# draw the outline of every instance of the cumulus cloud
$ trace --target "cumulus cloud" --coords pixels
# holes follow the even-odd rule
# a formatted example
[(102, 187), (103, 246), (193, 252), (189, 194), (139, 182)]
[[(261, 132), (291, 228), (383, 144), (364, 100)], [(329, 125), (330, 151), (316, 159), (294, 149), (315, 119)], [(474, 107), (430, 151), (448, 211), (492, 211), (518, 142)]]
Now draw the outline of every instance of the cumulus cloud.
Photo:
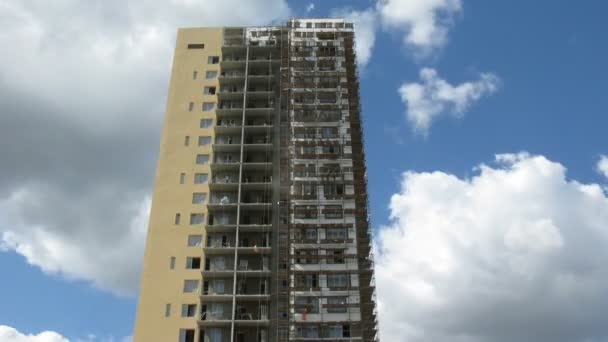
[(306, 13), (309, 13), (315, 9), (315, 7), (314, 2), (313, 4), (312, 2), (308, 4), (306, 8)]
[(377, 240), (377, 263), (376, 274), (379, 298), (381, 338), (388, 341), (429, 342), (436, 341), (491, 342), (531, 342), (544, 341), (565, 342), (608, 341), (608, 328), (604, 322), (608, 312), (608, 219), (608, 197), (598, 184), (586, 184), (567, 178), (565, 166), (544, 157), (521, 153), (498, 155), (494, 163), (477, 166), (474, 177), (463, 178), (444, 172), (405, 172), (402, 177), (401, 190), (392, 196), (390, 203), (391, 225), (380, 231)]
[(601, 155), (600, 158), (597, 163), (596, 167), (597, 171), (605, 177), (608, 178), (608, 156), (604, 155)]
[(378, 26), (377, 12), (372, 8), (363, 11), (349, 10), (343, 9), (335, 12), (334, 15), (344, 17), (345, 19), (354, 23), (356, 41), (355, 50), (357, 57), (357, 62), (359, 66), (364, 67), (368, 64), (372, 56), (372, 51), (375, 43), (377, 24)]
[(183, 0), (131, 2), (127, 7), (123, 1), (111, 0), (92, 5), (68, 0), (58, 0), (51, 3), (10, 0), (0, 4), (0, 45), (12, 47), (0, 54), (0, 138), (2, 167), (0, 173), (0, 249), (17, 252), (44, 271), (90, 282), (100, 288), (121, 294), (134, 293), (138, 283), (150, 192), (158, 150), (162, 117), (177, 27), (231, 25), (260, 25), (289, 17), (289, 8), (284, 0), (224, 1), (220, 2)]
[(482, 98), (497, 91), (500, 82), (497, 75), (490, 73), (482, 73), (478, 80), (465, 82), (454, 86), (438, 76), (437, 71), (431, 68), (422, 68), (420, 72), (420, 82), (404, 83), (398, 90), (402, 100), (406, 107), (406, 115), (414, 130), (427, 135), (433, 121), (443, 115), (462, 116), (470, 106)]
[(45, 331), (40, 333), (36, 335), (28, 334), (28, 335), (21, 333), (15, 329), (11, 327), (3, 325), (0, 325), (0, 341), (7, 342), (68, 342), (70, 341), (57, 333), (52, 331)]
[(445, 45), (448, 39), (448, 33), (455, 16), (462, 11), (462, 4), (461, 0), (386, 0), (379, 1), (376, 8), (385, 27), (404, 32), (403, 41), (417, 57), (424, 57), (428, 56), (435, 51)]

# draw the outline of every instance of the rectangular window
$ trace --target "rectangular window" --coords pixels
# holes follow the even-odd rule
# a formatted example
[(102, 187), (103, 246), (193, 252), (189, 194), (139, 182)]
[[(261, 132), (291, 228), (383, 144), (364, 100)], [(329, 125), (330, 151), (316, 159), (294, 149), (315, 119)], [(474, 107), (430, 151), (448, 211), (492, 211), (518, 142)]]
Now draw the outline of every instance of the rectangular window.
[(196, 80), (197, 78), (198, 72), (197, 71), (193, 71), (193, 80)]
[(205, 45), (201, 43), (191, 43), (193, 44), (188, 44), (187, 47), (189, 49), (203, 49)]
[(176, 258), (172, 256), (170, 259), (170, 269), (174, 269), (175, 268), (175, 264)]
[(345, 261), (344, 256), (344, 252), (343, 250), (339, 250), (335, 249), (337, 250), (327, 250), (326, 253), (328, 255), (327, 260), (326, 258), (328, 264), (343, 264)]
[(208, 59), (208, 64), (218, 64), (219, 62), (219, 56), (209, 56)]
[(197, 291), (198, 289), (199, 284), (199, 280), (185, 280), (184, 283), (183, 292), (186, 293), (193, 293)]
[(181, 216), (180, 213), (176, 213), (175, 216), (175, 224), (177, 225), (181, 224), (180, 223)]
[(217, 78), (217, 76), (218, 72), (216, 71), (207, 71), (206, 74), (206, 79), (213, 79)]
[(204, 94), (207, 95), (215, 95), (216, 93), (216, 88), (215, 86), (212, 86), (208, 87), (204, 87)]
[(199, 136), (198, 141), (198, 146), (202, 146), (209, 145), (211, 142), (211, 137), (209, 136)]
[(208, 128), (212, 127), (213, 124), (213, 120), (211, 119), (201, 119), (200, 124), (200, 128)]
[(330, 228), (326, 230), (326, 239), (329, 240), (344, 240), (348, 238), (347, 229), (345, 228)]
[(194, 317), (196, 313), (196, 304), (182, 304), (182, 311), (181, 316), (184, 317)]
[(343, 218), (343, 213), (342, 206), (340, 205), (325, 205), (323, 212), (326, 219), (338, 219)]
[(206, 112), (211, 111), (213, 111), (215, 107), (215, 103), (211, 102), (204, 102), (202, 105), (202, 111)]
[(192, 112), (194, 107), (194, 103), (192, 102), (190, 102), (189, 105), (189, 111)]
[(184, 143), (185, 146), (189, 146), (190, 137), (189, 136), (185, 136)]
[(171, 308), (171, 304), (169, 303), (167, 303), (165, 309), (165, 317), (169, 317), (170, 315)]
[(306, 338), (318, 338), (319, 336), (319, 330), (317, 326), (298, 326), (296, 329), (296, 335), (297, 337)]
[(185, 173), (181, 173), (179, 178), (179, 182), (180, 184), (184, 184), (185, 182), (185, 175), (186, 177)]
[(319, 313), (319, 297), (311, 297), (307, 296), (305, 297), (296, 297), (295, 302), (295, 311), (298, 313)]
[(194, 183), (197, 184), (203, 184), (207, 183), (208, 179), (208, 174), (200, 173), (196, 173), (194, 177)]
[(179, 342), (195, 342), (194, 338), (195, 334), (195, 330), (193, 329), (180, 329)]
[(190, 225), (202, 224), (204, 221), (204, 214), (200, 213), (194, 213), (190, 215)]
[(188, 247), (198, 247), (202, 246), (202, 235), (189, 235), (188, 237), (188, 241), (187, 243)]
[(349, 285), (349, 278), (348, 274), (328, 274), (327, 277), (327, 286), (330, 287), (348, 287)]
[(327, 300), (327, 312), (330, 313), (346, 313), (347, 311), (346, 305), (347, 301), (347, 297), (328, 297)]
[(205, 202), (207, 197), (207, 194), (205, 193), (193, 193), (192, 200), (192, 204), (201, 204)]
[(209, 161), (209, 155), (205, 154), (198, 154), (196, 157), (196, 164), (207, 164)]
[(200, 269), (201, 262), (201, 258), (199, 257), (187, 257), (186, 262), (186, 268), (189, 269)]

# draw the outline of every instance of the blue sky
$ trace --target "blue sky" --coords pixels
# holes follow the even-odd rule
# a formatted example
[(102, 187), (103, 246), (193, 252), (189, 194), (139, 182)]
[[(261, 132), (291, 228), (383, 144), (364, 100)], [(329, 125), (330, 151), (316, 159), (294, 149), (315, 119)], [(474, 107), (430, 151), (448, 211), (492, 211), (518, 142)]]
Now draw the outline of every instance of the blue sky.
[[(45, 4), (7, 0), (0, 7), (0, 26), (18, 37), (48, 36), (59, 48), (24, 40), (0, 60), (0, 103), (5, 108), (0, 125), (27, 139), (0, 141), (0, 154), (7, 163), (0, 169), (0, 232), (3, 238), (0, 265), (4, 272), (0, 302), (0, 323), (28, 335), (51, 329), (71, 340), (118, 340), (132, 333), (136, 301), (129, 278), (137, 277), (138, 263), (115, 276), (111, 267), (123, 258), (138, 259), (143, 248), (141, 235), (134, 234), (138, 247), (106, 260), (101, 256), (105, 248), (112, 249), (112, 237), (97, 238), (100, 229), (116, 232), (134, 224), (150, 194), (171, 54), (172, 27), (218, 25), (224, 20), (247, 24), (261, 24), (293, 16), (327, 16), (333, 13), (369, 13), (374, 24), (369, 27), (375, 38), (370, 58), (360, 71), (371, 215), (379, 239), (380, 265), (384, 271), (398, 269), (408, 255), (399, 255), (384, 238), (392, 237), (408, 246), (451, 246), (446, 251), (461, 273), (481, 271), (467, 261), (488, 254), (458, 254), (447, 230), (437, 230), (439, 245), (408, 233), (433, 229), (421, 223), (430, 215), (452, 218), (454, 208), (476, 210), (494, 214), (499, 206), (479, 207), (481, 201), (470, 200), (477, 193), (491, 193), (497, 198), (529, 198), (530, 207), (520, 208), (513, 202), (511, 213), (527, 212), (516, 221), (525, 228), (531, 207), (544, 207), (528, 230), (514, 232), (507, 227), (504, 241), (543, 241), (526, 252), (527, 275), (579, 274), (571, 269), (564, 271), (555, 260), (606, 259), (605, 253), (569, 249), (571, 230), (592, 231), (599, 251), (608, 233), (595, 231), (606, 223), (606, 179), (596, 166), (602, 155), (608, 154), (608, 97), (603, 94), (608, 77), (606, 33), (608, 4), (604, 1), (511, 1), (439, 0), (428, 10), (439, 19), (433, 24), (447, 32), (443, 43), (403, 43), (417, 22), (409, 19), (406, 9), (397, 19), (382, 14), (381, 5), (370, 1), (259, 1), (279, 6), (253, 19), (246, 8), (236, 14), (220, 8), (204, 14), (203, 6), (194, 9), (203, 21), (179, 8), (170, 19), (150, 19), (141, 50), (159, 53), (159, 60), (133, 69), (129, 64), (141, 61), (107, 42), (92, 47), (93, 54), (106, 47), (110, 52), (101, 54), (101, 72), (91, 64), (78, 65), (79, 70), (92, 73), (99, 86), (83, 85), (81, 102), (70, 104), (72, 88), (61, 83), (67, 80), (83, 81), (77, 73), (52, 74), (58, 59), (90, 58), (90, 52), (79, 52), (89, 37), (123, 38), (136, 26), (127, 19), (113, 17), (120, 5), (114, 2), (106, 8), (88, 8), (89, 4), (59, 1), (55, 12)], [(435, 281), (461, 281), (450, 272), (418, 278), (404, 271), (402, 281), (422, 282), (434, 290), (435, 297), (413, 297), (418, 291), (401, 288), (403, 296), (394, 298), (380, 292), (381, 322), (385, 336), (409, 336), (413, 342), (452, 338), (447, 327), (439, 327), (437, 335), (431, 335), (424, 304), (444, 299), (442, 308), (457, 309), (444, 303), (462, 301), (468, 296), (447, 298)], [(479, 82), (484, 72), (496, 78), (455, 117), (455, 105), (448, 100), (427, 129), (417, 130), (407, 114), (414, 104), (400, 96), (399, 88), (406, 84), (421, 84), (420, 72), (424, 68), (434, 69), (438, 78), (453, 86)], [(110, 152), (112, 158), (100, 158), (113, 168), (105, 167), (100, 189), (88, 182), (73, 190), (62, 177), (88, 171), (87, 160), (64, 156), (64, 148), (79, 144), (96, 153)], [(562, 334), (572, 341), (608, 338), (608, 330), (587, 317), (561, 317), (573, 327)], [(464, 341), (503, 341), (513, 337), (522, 342), (531, 336), (488, 333), (468, 322), (451, 322)], [(150, 114), (153, 118), (136, 132), (134, 138), (148, 136), (136, 145), (114, 156), (116, 139), (120, 126), (133, 125)], [(547, 332), (560, 319), (538, 312), (537, 340), (558, 341)], [(29, 193), (37, 193), (54, 205), (33, 218), (23, 213), (41, 204), (28, 205)], [(445, 182), (445, 197), (430, 197), (437, 206), (430, 212), (413, 202), (435, 191), (439, 183)], [(91, 209), (99, 200), (105, 212), (91, 212), (88, 220), (72, 212), (72, 204), (82, 201)], [(417, 313), (382, 309), (382, 303), (396, 300), (415, 302)], [(23, 120), (46, 123), (35, 115), (43, 115), (66, 134), (41, 134), (42, 127)], [(88, 103), (97, 106), (106, 119), (69, 112)], [(21, 159), (31, 149), (47, 148), (37, 166)], [(572, 223), (558, 214), (563, 210), (575, 217), (590, 210), (593, 221)], [(69, 268), (59, 264), (66, 259), (51, 246), (70, 251), (68, 257), (88, 260)], [(103, 240), (94, 254), (69, 249), (83, 237), (83, 246)], [(585, 293), (597, 303), (607, 303), (608, 287)], [(74, 128), (90, 119), (91, 132), (87, 137), (71, 136)], [(518, 184), (524, 178), (537, 181), (513, 194), (503, 184)], [(596, 270), (585, 279), (606, 286), (604, 271)], [(557, 284), (521, 281), (512, 287), (526, 289)], [(601, 193), (590, 197), (578, 184), (596, 184)], [(113, 92), (115, 88), (134, 83), (133, 97)], [(125, 193), (113, 192), (132, 178), (138, 178), (136, 186)], [(392, 282), (379, 273), (379, 290), (391, 291)], [(510, 155), (509, 161), (495, 162), (495, 154), (515, 154), (526, 150), (530, 155)], [(388, 0), (392, 6), (405, 6), (418, 0)], [(18, 57), (38, 50), (42, 51), (37, 61)], [(90, 33), (76, 32), (85, 21), (94, 26)], [(77, 17), (69, 24), (59, 17), (66, 11)], [(0, 35), (1, 45), (14, 43), (9, 35)], [(68, 231), (96, 230), (71, 238)], [(26, 79), (39, 76), (46, 85), (34, 84)], [(487, 174), (474, 169), (483, 163), (492, 171)], [(424, 173), (436, 171), (436, 177), (431, 184)], [(494, 238), (472, 241), (472, 245), (490, 243)], [(49, 171), (39, 175), (29, 170), (46, 167)], [(118, 204), (121, 208), (113, 218), (106, 217)], [(113, 277), (110, 283), (98, 280), (105, 274)], [(124, 198), (134, 201), (131, 206), (115, 200)], [(147, 101), (149, 90), (160, 99)], [(417, 270), (414, 264), (402, 266), (404, 270)], [(588, 312), (603, 313), (598, 304)], [(53, 241), (32, 241), (43, 236)], [(105, 66), (113, 76), (102, 75)]]

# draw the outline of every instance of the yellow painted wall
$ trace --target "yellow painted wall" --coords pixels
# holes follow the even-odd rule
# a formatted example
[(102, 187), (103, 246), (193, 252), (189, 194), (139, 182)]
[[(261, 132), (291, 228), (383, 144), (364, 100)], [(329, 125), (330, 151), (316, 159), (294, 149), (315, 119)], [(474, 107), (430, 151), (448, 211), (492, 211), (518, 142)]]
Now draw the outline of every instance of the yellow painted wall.
[[(200, 129), (200, 118), (211, 118), (215, 121), (215, 112), (202, 112), (202, 102), (217, 102), (216, 95), (203, 95), (203, 86), (214, 85), (219, 88), (218, 80), (205, 80), (206, 71), (215, 70), (219, 72), (219, 64), (211, 65), (207, 64), (208, 56), (221, 56), (223, 33), (222, 28), (190, 28), (178, 30), (177, 41), (174, 57), (157, 167), (137, 310), (133, 341), (178, 341), (180, 329), (196, 329), (196, 318), (181, 318), (181, 304), (199, 303), (199, 293), (183, 294), (183, 284), (185, 279), (198, 279), (200, 288), (202, 280), (200, 270), (186, 270), (186, 256), (202, 256), (202, 248), (187, 247), (188, 236), (198, 234), (205, 236), (202, 225), (190, 226), (190, 213), (204, 213), (207, 219), (206, 204), (192, 204), (192, 192), (206, 192), (209, 199), (209, 185), (194, 185), (194, 173), (199, 172), (211, 175), (208, 165), (196, 165), (196, 154), (209, 154), (212, 161), (211, 145), (198, 147), (198, 136), (211, 136), (214, 141), (213, 127)], [(187, 49), (187, 44), (205, 44), (204, 49)], [(165, 318), (165, 305), (171, 303), (171, 315)], [(181, 213), (180, 225), (174, 225), (175, 213)], [(185, 184), (178, 184), (181, 172), (186, 173)], [(176, 259), (175, 268), (170, 270), (170, 259), (173, 255)], [(185, 136), (190, 136), (189, 146), (184, 145)], [(188, 108), (190, 101), (195, 103), (191, 113)], [(193, 80), (193, 71), (198, 71), (197, 79)]]

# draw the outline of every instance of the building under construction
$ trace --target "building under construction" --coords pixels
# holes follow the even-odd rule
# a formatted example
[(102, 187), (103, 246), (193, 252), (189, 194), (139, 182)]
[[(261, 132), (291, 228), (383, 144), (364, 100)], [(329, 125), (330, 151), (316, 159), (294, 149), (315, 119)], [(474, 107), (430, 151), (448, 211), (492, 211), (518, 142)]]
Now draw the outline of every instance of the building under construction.
[(228, 342), (315, 341), (378, 341), (373, 271), (367, 203), (366, 180), (353, 25), (341, 19), (291, 19), (286, 25), (261, 27), (191, 28), (179, 29), (160, 149), (133, 341)]

